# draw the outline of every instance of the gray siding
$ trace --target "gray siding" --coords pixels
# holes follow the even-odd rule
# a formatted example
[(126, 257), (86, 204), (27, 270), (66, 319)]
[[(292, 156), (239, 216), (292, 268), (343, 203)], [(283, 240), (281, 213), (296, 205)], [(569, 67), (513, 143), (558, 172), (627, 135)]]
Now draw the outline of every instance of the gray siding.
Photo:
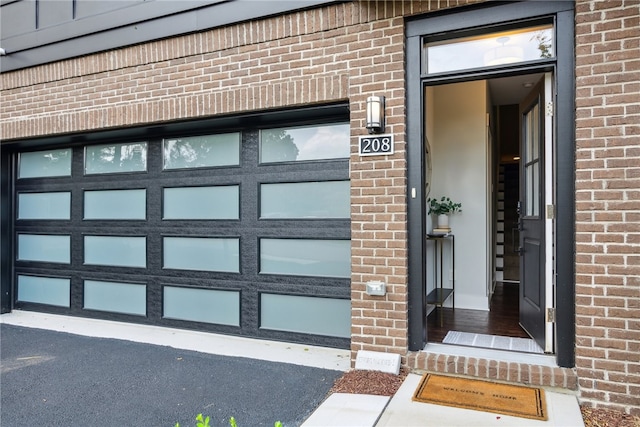
[(7, 52), (0, 61), (0, 71), (4, 72), (149, 41), (208, 29), (239, 22), (335, 2), (337, 0), (189, 0), (175, 1), (153, 0), (122, 0), (106, 1), (84, 0), (5, 0), (0, 3), (0, 46)]

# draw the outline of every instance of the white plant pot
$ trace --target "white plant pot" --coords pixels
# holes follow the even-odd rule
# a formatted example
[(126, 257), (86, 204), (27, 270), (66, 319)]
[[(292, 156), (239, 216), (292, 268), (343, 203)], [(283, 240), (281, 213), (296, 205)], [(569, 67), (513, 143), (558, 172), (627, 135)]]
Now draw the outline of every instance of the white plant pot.
[(441, 214), (437, 216), (437, 227), (440, 228), (445, 228), (449, 227), (449, 216), (446, 214)]

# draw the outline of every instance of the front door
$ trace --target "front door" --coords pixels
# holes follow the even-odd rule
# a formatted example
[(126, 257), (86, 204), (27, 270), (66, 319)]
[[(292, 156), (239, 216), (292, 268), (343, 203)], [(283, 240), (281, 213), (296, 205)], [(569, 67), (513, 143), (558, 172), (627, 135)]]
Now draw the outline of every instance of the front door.
[(520, 105), (521, 135), (521, 151), (522, 155), (520, 171), (521, 177), (521, 186), (519, 208), (519, 223), (520, 237), (518, 250), (520, 254), (520, 310), (519, 317), (521, 325), (541, 348), (545, 348), (545, 291), (544, 208), (544, 135), (544, 77), (534, 88)]

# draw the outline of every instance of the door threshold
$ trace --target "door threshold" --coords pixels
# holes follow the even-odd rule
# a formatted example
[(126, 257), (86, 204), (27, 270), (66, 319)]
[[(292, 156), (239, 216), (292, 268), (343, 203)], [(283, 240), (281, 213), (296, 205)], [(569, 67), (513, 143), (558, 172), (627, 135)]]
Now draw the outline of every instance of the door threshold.
[(422, 351), (428, 353), (449, 355), (470, 357), (500, 361), (509, 362), (524, 363), (534, 365), (546, 366), (554, 368), (558, 367), (556, 360), (555, 355), (551, 354), (540, 354), (517, 352), (513, 351), (483, 348), (437, 343), (427, 343)]

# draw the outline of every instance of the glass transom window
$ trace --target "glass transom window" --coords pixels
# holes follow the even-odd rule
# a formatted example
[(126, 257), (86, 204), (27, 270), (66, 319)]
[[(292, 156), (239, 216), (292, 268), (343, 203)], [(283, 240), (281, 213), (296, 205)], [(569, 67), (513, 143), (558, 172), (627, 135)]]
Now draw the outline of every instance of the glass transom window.
[(426, 73), (433, 74), (458, 70), (486, 67), (551, 58), (555, 56), (553, 26), (550, 24), (526, 28), (434, 42), (425, 43), (424, 49)]

